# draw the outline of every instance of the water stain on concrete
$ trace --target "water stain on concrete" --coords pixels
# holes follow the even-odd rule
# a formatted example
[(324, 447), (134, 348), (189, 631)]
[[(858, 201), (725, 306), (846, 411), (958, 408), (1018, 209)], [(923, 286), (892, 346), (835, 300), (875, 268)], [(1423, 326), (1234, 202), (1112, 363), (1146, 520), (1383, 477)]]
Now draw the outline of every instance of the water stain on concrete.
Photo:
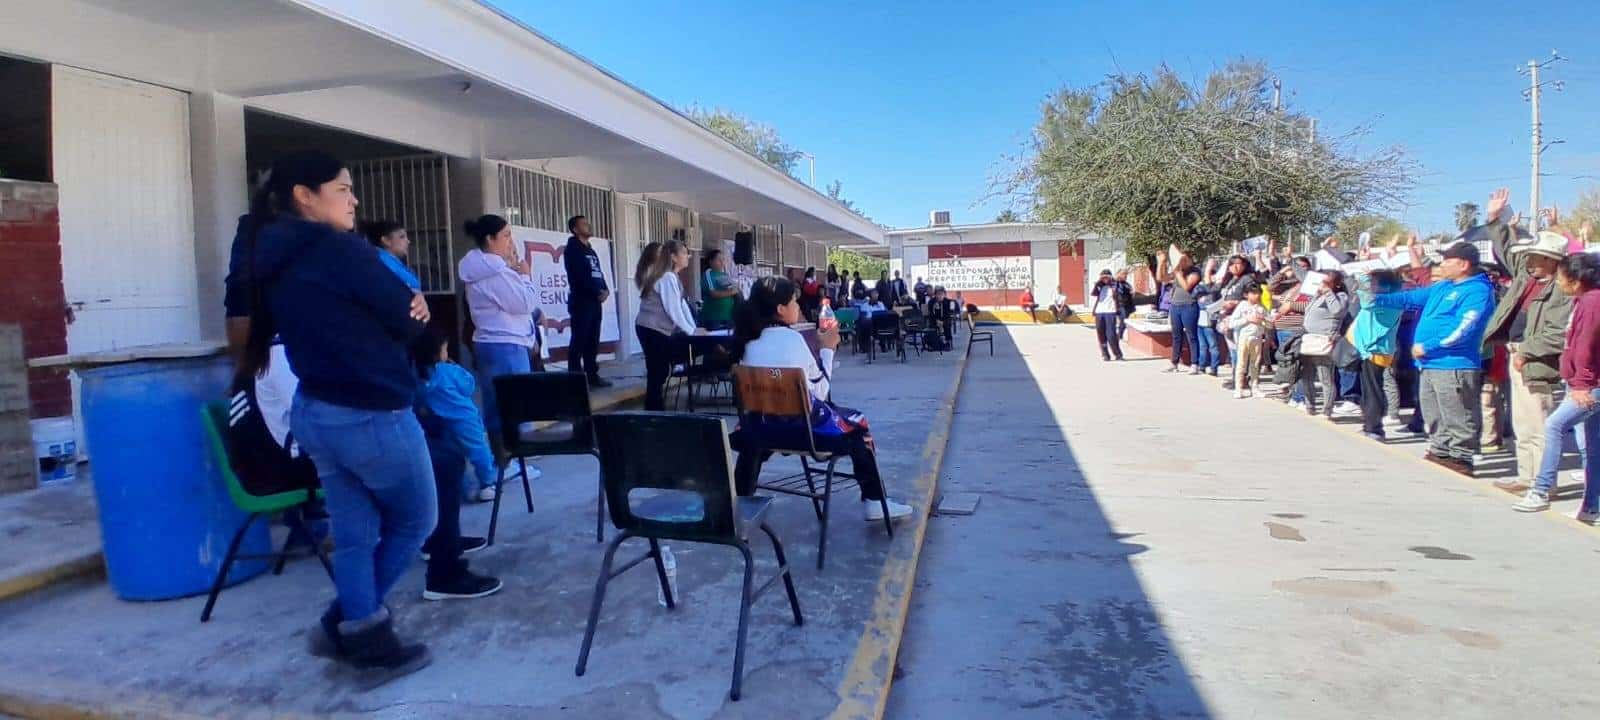
[(1267, 521), (1262, 524), (1269, 530), (1270, 536), (1275, 539), (1299, 542), (1306, 542), (1305, 537), (1294, 527), (1280, 523)]
[(1437, 560), (1474, 560), (1472, 556), (1453, 552), (1445, 548), (1434, 546), (1413, 546), (1408, 548), (1410, 551), (1418, 553), (1428, 559)]
[(1426, 626), (1414, 618), (1402, 615), (1358, 607), (1352, 607), (1346, 612), (1350, 617), (1358, 621), (1379, 626), (1398, 634), (1409, 635), (1415, 635), (1420, 634), (1426, 630)]
[(1464, 646), (1482, 649), (1497, 650), (1503, 647), (1503, 641), (1493, 634), (1477, 631), (1461, 629), (1444, 629), (1444, 634)]
[(1390, 582), (1378, 580), (1350, 580), (1317, 576), (1313, 576), (1289, 580), (1279, 580), (1272, 583), (1274, 589), (1294, 593), (1327, 597), (1352, 599), (1373, 598), (1391, 594), (1395, 588)]
[(1302, 519), (1306, 517), (1303, 513), (1272, 513), (1271, 516), (1276, 518), (1285, 519)]

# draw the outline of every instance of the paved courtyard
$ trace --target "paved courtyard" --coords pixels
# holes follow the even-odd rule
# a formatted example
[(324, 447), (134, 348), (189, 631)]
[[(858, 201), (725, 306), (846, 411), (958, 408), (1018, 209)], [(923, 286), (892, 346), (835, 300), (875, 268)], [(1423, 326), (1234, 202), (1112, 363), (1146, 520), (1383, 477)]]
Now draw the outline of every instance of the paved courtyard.
[[(282, 577), (262, 576), (223, 592), (212, 623), (197, 622), (203, 598), (153, 603), (122, 603), (104, 583), (67, 585), (0, 604), (0, 697), (42, 708), (133, 717), (281, 717), (365, 714), (381, 718), (815, 718), (834, 712), (848, 679), (862, 680), (852, 668), (884, 588), (883, 571), (912, 547), (915, 525), (904, 525), (891, 542), (880, 526), (863, 523), (853, 488), (837, 496), (826, 571), (815, 570), (817, 522), (807, 501), (781, 497), (772, 518), (793, 563), (806, 625), (793, 627), (781, 591), (763, 596), (752, 612), (743, 701), (727, 701), (741, 576), (735, 550), (673, 543), (682, 605), (671, 614), (657, 604), (654, 578), (645, 565), (616, 580), (609, 590), (587, 676), (572, 673), (603, 546), (593, 542), (595, 466), (592, 460), (548, 459), (535, 490), (536, 513), (526, 514), (519, 489), (506, 498), (497, 546), (471, 557), (475, 568), (502, 576), (507, 589), (487, 599), (445, 603), (423, 602), (421, 563), (390, 597), (404, 634), (429, 642), (436, 658), (431, 668), (364, 694), (357, 691), (326, 663), (305, 654), (305, 633), (333, 591), (314, 561), (296, 561)], [(870, 415), (890, 493), (910, 494), (939, 406), (959, 364), (954, 354), (866, 365), (863, 357), (843, 354), (834, 395)], [(488, 505), (474, 505), (463, 516), (467, 531), (481, 533), (488, 525)], [(762, 578), (776, 566), (764, 539), (752, 543)], [(798, 463), (774, 459), (768, 472), (788, 472)]]
[(1600, 561), (1600, 532), (1554, 514), (1524, 515), (1509, 510), (1514, 497), (1423, 463), (1416, 441), (1383, 447), (1358, 436), (1350, 425), (1327, 423), (1266, 400), (1234, 400), (1207, 378), (1159, 374), (1163, 361), (1100, 362), (1089, 327), (1007, 327), (993, 359), (975, 355), (968, 367), (941, 481), (943, 491), (982, 494), (976, 515), (931, 519), (888, 711), (891, 718), (1427, 718), (1590, 717), (1600, 709), (1592, 691), (1600, 677), (1587, 610), (1597, 594), (1587, 575)]

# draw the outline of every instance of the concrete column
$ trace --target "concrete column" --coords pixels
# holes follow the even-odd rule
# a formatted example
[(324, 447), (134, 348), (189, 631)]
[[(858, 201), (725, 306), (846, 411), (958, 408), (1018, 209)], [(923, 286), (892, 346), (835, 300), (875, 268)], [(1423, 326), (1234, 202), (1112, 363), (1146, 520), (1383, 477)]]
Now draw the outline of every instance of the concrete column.
[(245, 155), (244, 105), (240, 99), (208, 91), (197, 91), (189, 95), (191, 157), (196, 263), (201, 336), (206, 339), (221, 339), (225, 337), (223, 295), (232, 242), (239, 216), (248, 211), (250, 190)]

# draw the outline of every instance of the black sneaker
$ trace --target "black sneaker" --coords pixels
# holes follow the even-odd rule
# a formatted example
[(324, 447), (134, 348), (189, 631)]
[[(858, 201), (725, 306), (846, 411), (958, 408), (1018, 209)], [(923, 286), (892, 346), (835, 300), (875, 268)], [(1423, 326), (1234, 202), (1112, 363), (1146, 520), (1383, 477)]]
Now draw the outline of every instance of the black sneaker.
[(612, 382), (601, 377), (597, 376), (591, 376), (588, 380), (589, 386), (595, 388), (608, 388), (613, 386)]
[[(462, 555), (475, 553), (488, 547), (487, 539), (483, 537), (473, 536), (462, 536), (459, 538)], [(424, 550), (419, 553), (423, 560), (431, 560), (431, 552)]]
[(430, 601), (479, 598), (494, 594), (503, 588), (503, 582), (496, 578), (477, 575), (469, 571), (463, 571), (454, 577), (444, 581), (428, 580), (422, 598)]

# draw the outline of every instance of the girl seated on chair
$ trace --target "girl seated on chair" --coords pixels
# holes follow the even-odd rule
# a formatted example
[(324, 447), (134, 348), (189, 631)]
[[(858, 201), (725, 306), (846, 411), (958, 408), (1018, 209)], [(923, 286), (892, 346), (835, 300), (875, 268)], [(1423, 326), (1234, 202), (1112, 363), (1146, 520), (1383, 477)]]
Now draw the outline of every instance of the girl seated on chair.
[[(734, 360), (748, 367), (793, 368), (804, 370), (813, 404), (811, 427), (818, 451), (849, 455), (861, 492), (864, 518), (869, 521), (882, 521), (884, 492), (875, 457), (875, 451), (866, 419), (857, 411), (831, 404), (830, 398), (830, 375), (839, 338), (837, 331), (818, 329), (821, 369), (802, 335), (789, 326), (801, 320), (798, 288), (788, 279), (771, 275), (757, 281), (736, 316)], [(806, 441), (794, 437), (794, 428), (754, 416), (743, 417), (730, 439), (734, 449), (739, 452), (735, 473), (738, 494), (746, 497), (754, 493), (761, 466), (770, 452), (746, 452), (746, 448), (776, 445), (803, 447)], [(909, 516), (911, 507), (891, 500), (887, 502), (891, 520)]]

